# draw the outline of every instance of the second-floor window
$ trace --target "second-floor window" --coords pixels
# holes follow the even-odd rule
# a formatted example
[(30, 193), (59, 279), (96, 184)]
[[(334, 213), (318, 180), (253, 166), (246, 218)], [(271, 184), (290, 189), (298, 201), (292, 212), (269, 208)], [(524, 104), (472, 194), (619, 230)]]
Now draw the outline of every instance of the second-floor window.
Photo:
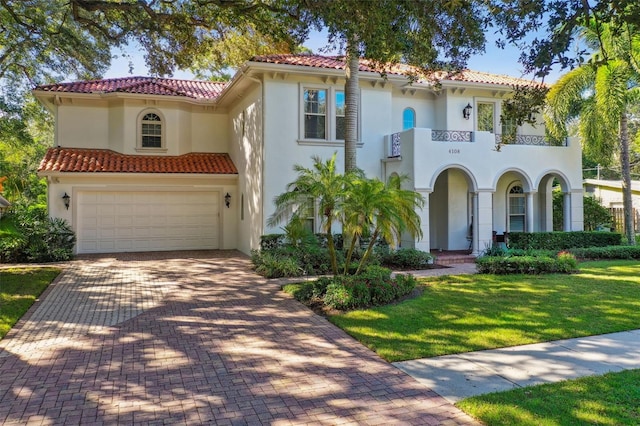
[(415, 121), (416, 117), (415, 112), (412, 108), (406, 108), (403, 112), (403, 130), (405, 130), (410, 129), (415, 127)]
[(326, 132), (327, 122), (326, 118), (327, 108), (327, 90), (321, 89), (304, 89), (304, 139), (326, 139)]
[(346, 132), (346, 120), (345, 115), (346, 111), (345, 92), (336, 88), (328, 86), (329, 87), (302, 87), (302, 116), (300, 138), (305, 141), (309, 142), (314, 141), (344, 141)]
[(140, 130), (141, 140), (141, 148), (163, 148), (162, 139), (162, 127), (163, 123), (161, 118), (158, 114), (149, 112), (142, 117)]
[(493, 133), (495, 132), (495, 104), (487, 102), (477, 102), (477, 131), (485, 131)]

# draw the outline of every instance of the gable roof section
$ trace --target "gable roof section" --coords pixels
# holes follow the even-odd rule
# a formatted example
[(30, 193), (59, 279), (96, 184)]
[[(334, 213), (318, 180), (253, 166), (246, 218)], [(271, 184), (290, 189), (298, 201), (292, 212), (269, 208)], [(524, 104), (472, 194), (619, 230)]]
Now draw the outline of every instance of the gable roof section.
[(152, 77), (127, 77), (108, 79), (73, 82), (37, 86), (35, 90), (56, 93), (85, 93), (89, 94), (96, 93), (104, 94), (111, 93), (123, 93), (183, 97), (201, 100), (212, 100), (218, 97), (223, 90), (228, 86), (229, 82), (215, 82), (191, 80), (186, 80)]
[(104, 149), (51, 148), (47, 152), (38, 169), (39, 173), (45, 174), (54, 172), (71, 173), (159, 173), (204, 174), (238, 174), (237, 170), (228, 154), (224, 153), (192, 153), (176, 156), (127, 155)]
[[(62, 83), (37, 86), (34, 90), (55, 94), (70, 93), (93, 94), (117, 94), (117, 93), (179, 97), (203, 101), (215, 101), (232, 82), (216, 82), (193, 80), (184, 80), (167, 78), (134, 76), (130, 77)], [(419, 82), (430, 84), (435, 80), (440, 80), (444, 82), (454, 82), (496, 85), (514, 87), (537, 86), (541, 84), (531, 80), (470, 70), (463, 70), (456, 73), (435, 72), (428, 75), (423, 73)], [(344, 70), (346, 64), (343, 56), (325, 56), (309, 54), (278, 54), (253, 57), (249, 62), (295, 66), (305, 68)], [(388, 74), (403, 77), (418, 69), (402, 64), (396, 64), (383, 71)], [(363, 72), (380, 73), (381, 69), (376, 67), (372, 61), (361, 58), (359, 70)], [(233, 80), (237, 80), (242, 73), (238, 73)]]
[[(524, 87), (533, 86), (539, 86), (541, 83), (526, 79), (477, 71), (465, 70), (458, 72), (435, 72), (427, 75), (414, 67), (402, 64), (397, 64), (383, 70), (376, 67), (372, 61), (365, 59), (360, 59), (359, 71), (379, 73), (383, 71), (389, 74), (404, 76), (412, 72), (423, 75), (419, 82), (428, 83), (438, 80), (456, 82), (487, 84)], [(255, 56), (250, 60), (254, 62), (317, 68), (344, 70), (346, 66), (345, 58), (341, 56), (324, 56), (309, 54), (283, 54), (279, 55), (273, 55)]]

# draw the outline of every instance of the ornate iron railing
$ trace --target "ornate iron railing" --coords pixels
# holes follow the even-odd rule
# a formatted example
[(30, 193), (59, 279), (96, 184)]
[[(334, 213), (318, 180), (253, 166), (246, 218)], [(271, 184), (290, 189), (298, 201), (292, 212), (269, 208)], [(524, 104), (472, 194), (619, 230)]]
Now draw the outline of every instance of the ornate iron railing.
[(444, 130), (432, 130), (432, 140), (440, 142), (472, 142), (472, 132), (468, 131)]
[(496, 144), (526, 145), (541, 146), (566, 146), (567, 144), (566, 140), (556, 142), (549, 140), (546, 136), (536, 135), (516, 135), (514, 139), (508, 140), (503, 138), (501, 134), (495, 134)]
[(389, 157), (400, 157), (401, 153), (400, 134), (401, 133), (395, 133), (391, 135), (391, 144), (389, 153)]

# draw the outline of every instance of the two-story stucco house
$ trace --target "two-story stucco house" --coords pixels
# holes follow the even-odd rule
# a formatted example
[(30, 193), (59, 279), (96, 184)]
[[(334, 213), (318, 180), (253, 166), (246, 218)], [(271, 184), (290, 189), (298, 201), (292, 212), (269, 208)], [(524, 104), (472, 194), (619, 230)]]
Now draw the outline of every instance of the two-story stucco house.
[[(342, 168), (344, 120), (344, 63), (340, 58), (309, 55), (279, 55), (254, 58), (245, 64), (228, 84), (144, 77), (133, 77), (38, 86), (33, 94), (55, 115), (55, 143), (41, 163), (38, 173), (48, 179), (50, 216), (68, 219), (77, 234), (77, 253), (195, 249), (237, 249), (246, 252), (258, 247), (261, 234), (280, 231), (265, 225), (274, 208), (273, 200), (294, 179), (293, 164), (311, 166), (313, 154), (327, 159), (336, 151)], [(546, 231), (552, 229), (551, 188), (555, 180), (565, 194), (563, 218), (566, 230), (583, 230), (581, 156), (579, 144), (569, 140), (561, 146), (551, 146), (545, 141), (543, 125), (518, 127), (516, 142), (495, 150), (504, 126), (500, 124), (501, 103), (510, 96), (514, 85), (531, 84), (526, 80), (469, 71), (441, 80), (439, 86), (427, 81), (411, 82), (401, 74), (388, 73), (384, 79), (363, 60), (360, 73), (358, 166), (370, 176), (385, 179), (393, 173), (408, 174), (411, 187), (426, 197), (426, 207), (420, 211), (424, 237), (418, 241), (402, 241), (403, 245), (424, 249), (457, 250), (471, 248), (476, 255), (491, 243), (493, 234), (514, 231)]]

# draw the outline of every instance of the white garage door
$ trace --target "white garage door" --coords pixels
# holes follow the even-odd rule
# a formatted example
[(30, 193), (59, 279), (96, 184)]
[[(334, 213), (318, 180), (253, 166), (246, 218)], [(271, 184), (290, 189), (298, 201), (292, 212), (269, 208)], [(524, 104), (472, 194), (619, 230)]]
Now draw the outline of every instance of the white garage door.
[(77, 243), (78, 253), (98, 253), (204, 249), (219, 249), (219, 192), (124, 192), (84, 191), (78, 193), (77, 232)]

